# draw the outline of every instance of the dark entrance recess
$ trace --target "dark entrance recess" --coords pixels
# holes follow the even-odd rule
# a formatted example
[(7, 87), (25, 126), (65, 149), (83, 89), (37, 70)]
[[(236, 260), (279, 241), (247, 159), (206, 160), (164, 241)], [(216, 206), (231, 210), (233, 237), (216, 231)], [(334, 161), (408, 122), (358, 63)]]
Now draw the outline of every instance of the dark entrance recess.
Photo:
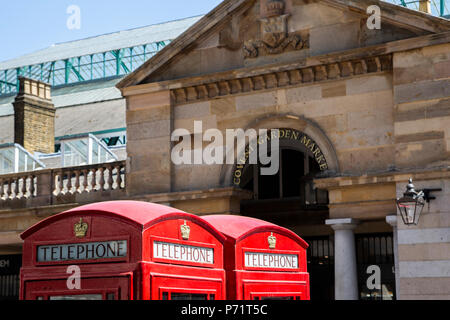
[[(357, 255), (358, 273), (358, 280), (360, 296), (360, 300), (395, 300), (395, 277), (393, 245), (393, 234), (386, 233), (388, 234), (377, 234), (355, 235)], [(371, 274), (366, 273), (370, 266), (376, 266), (380, 268), (381, 272), (381, 286), (380, 290), (368, 288), (367, 281)]]
[(277, 175), (271, 176), (264, 176), (260, 174), (261, 165), (246, 165), (243, 170), (241, 181), (241, 188), (251, 191), (254, 193), (253, 199), (241, 202), (241, 213), (244, 215), (258, 218), (286, 226), (286, 224), (292, 225), (305, 224), (319, 224), (324, 225), (325, 221), (328, 217), (328, 195), (327, 191), (315, 189), (313, 184), (313, 180), (320, 171), (319, 165), (312, 157), (300, 151), (280, 146), (280, 169)]
[[(380, 234), (359, 234), (355, 235), (357, 259), (358, 282), (359, 286), (360, 300), (395, 300), (395, 278), (394, 267), (393, 236), (390, 232)], [(311, 280), (311, 300), (334, 300), (334, 242), (332, 237), (311, 237), (305, 239), (310, 246), (307, 252), (308, 266), (308, 270)], [(373, 273), (367, 274), (369, 266), (376, 266), (380, 268), (381, 274), (381, 289), (369, 289), (366, 282)]]
[(311, 301), (329, 301), (334, 300), (335, 293), (334, 278), (334, 242), (332, 237), (327, 236), (325, 237), (315, 237), (305, 238), (305, 240), (310, 246), (307, 252), (308, 272), (310, 273), (311, 297)]
[(17, 300), (19, 299), (20, 275), (20, 270), (22, 263), (22, 255), (9, 255), (7, 256), (0, 256), (0, 301)]
[[(325, 220), (329, 218), (328, 201), (328, 192), (314, 188), (313, 180), (321, 171), (316, 160), (299, 146), (283, 145), (283, 140), (280, 140), (280, 169), (278, 174), (274, 176), (262, 176), (259, 169), (262, 165), (246, 165), (243, 170), (240, 187), (253, 192), (253, 199), (241, 202), (241, 214), (272, 222), (287, 228), (298, 226), (308, 226), (312, 229), (316, 226), (325, 226)], [(311, 300), (334, 300), (334, 253), (333, 240), (327, 235), (310, 238), (300, 235), (310, 246), (307, 251), (308, 257), (308, 270), (310, 274), (311, 294)]]

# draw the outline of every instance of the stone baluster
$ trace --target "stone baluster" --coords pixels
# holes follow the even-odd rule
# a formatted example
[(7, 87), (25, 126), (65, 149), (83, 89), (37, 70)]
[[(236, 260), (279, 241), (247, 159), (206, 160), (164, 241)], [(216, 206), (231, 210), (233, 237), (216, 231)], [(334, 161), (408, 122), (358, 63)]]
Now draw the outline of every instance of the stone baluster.
[(67, 172), (67, 192), (68, 194), (73, 193), (72, 190), (72, 172), (73, 171), (69, 170)]
[(113, 173), (114, 167), (112, 165), (108, 165), (107, 169), (108, 171), (108, 177), (107, 182), (109, 190), (113, 190), (113, 182), (114, 184), (113, 177)]
[(97, 183), (97, 168), (93, 168), (90, 170), (92, 174), (91, 185), (92, 191), (96, 191)]
[(9, 197), (10, 199), (14, 199), (14, 195), (15, 187), (14, 181), (11, 177), (9, 180)]
[(116, 174), (116, 189), (121, 189), (122, 180), (121, 173), (121, 165), (117, 165), (119, 166), (116, 166), (117, 173)]
[(4, 195), (4, 183), (3, 179), (0, 179), (0, 199), (2, 199)]
[(14, 194), (13, 199), (18, 198), (19, 196), (19, 183), (20, 179), (19, 178), (15, 178), (17, 179), (14, 179)]
[(76, 170), (74, 171), (75, 175), (75, 189), (74, 193), (81, 193), (80, 186), (80, 171), (78, 170)]
[(83, 183), (83, 192), (89, 192), (88, 187), (89, 183), (88, 185), (88, 170), (85, 169), (81, 172), (83, 172), (83, 178), (84, 176)]
[(99, 191), (104, 191), (105, 184), (104, 173), (105, 169), (104, 167), (100, 167), (98, 170), (100, 174), (99, 181)]
[(123, 168), (123, 176), (122, 181), (123, 189), (125, 189), (126, 185), (126, 166), (124, 163), (122, 167), (121, 165), (121, 173)]
[(28, 197), (27, 196), (27, 184), (28, 176), (24, 176), (23, 175), (22, 180), (21, 197), (24, 198)]
[(58, 192), (57, 190), (57, 195), (63, 194), (64, 190), (64, 178), (63, 171), (59, 171), (58, 176), (59, 179), (57, 183), (58, 188), (57, 186)]
[(4, 199), (7, 200), (9, 196), (8, 192), (9, 186), (9, 180), (6, 179), (3, 184), (3, 191)]
[(10, 179), (8, 179), (5, 181), (6, 183), (4, 186), (4, 192), (5, 200), (9, 199), (10, 195), (11, 186), (11, 182)]
[(29, 176), (30, 182), (29, 190), (30, 196), (30, 197), (34, 197), (35, 195), (35, 177), (32, 175)]
[(53, 172), (52, 173), (52, 177), (51, 175), (52, 181), (52, 191), (51, 189), (52, 194), (56, 196), (57, 194), (58, 183), (57, 182), (57, 174)]

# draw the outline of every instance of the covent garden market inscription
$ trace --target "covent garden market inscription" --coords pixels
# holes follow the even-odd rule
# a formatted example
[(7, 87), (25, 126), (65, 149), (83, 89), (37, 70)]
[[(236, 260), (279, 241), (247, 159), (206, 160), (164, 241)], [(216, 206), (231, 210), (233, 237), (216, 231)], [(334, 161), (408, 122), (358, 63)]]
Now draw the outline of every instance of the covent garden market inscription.
[[(268, 143), (273, 139), (279, 139), (282, 146), (282, 141), (289, 141), (294, 142), (294, 144), (314, 158), (322, 172), (328, 170), (328, 164), (321, 149), (315, 141), (306, 134), (294, 129), (280, 129), (278, 130), (272, 130), (266, 135), (258, 136), (257, 146)], [(233, 182), (235, 186), (240, 186), (243, 171), (252, 153), (258, 151), (250, 143), (246, 148), (244, 153), (239, 158), (236, 167), (233, 173)]]

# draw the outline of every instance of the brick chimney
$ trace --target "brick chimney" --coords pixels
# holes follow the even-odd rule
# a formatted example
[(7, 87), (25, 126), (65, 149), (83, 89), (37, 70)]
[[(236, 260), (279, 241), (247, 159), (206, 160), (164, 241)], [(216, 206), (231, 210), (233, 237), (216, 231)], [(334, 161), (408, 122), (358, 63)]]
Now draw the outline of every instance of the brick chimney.
[(419, 0), (419, 10), (426, 13), (431, 14), (431, 1), (429, 0)]
[(36, 152), (45, 153), (54, 153), (55, 112), (56, 111), (51, 99), (51, 86), (46, 83), (22, 77), (18, 79), (20, 80), (19, 92), (14, 101), (15, 138), (15, 142), (23, 146), (28, 151), (32, 153)]

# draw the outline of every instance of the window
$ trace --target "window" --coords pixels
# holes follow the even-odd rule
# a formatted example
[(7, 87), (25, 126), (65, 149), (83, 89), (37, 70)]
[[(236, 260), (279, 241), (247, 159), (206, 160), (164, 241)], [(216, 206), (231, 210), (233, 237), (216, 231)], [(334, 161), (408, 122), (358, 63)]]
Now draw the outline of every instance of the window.
[(306, 205), (328, 204), (328, 192), (314, 188), (313, 180), (320, 171), (319, 165), (312, 157), (300, 151), (294, 149), (281, 147), (279, 163), (280, 163), (280, 170), (276, 175), (270, 176), (263, 176), (260, 172), (261, 164), (255, 165), (246, 165), (243, 171), (240, 187), (254, 192), (254, 200), (268, 200), (297, 198)]

